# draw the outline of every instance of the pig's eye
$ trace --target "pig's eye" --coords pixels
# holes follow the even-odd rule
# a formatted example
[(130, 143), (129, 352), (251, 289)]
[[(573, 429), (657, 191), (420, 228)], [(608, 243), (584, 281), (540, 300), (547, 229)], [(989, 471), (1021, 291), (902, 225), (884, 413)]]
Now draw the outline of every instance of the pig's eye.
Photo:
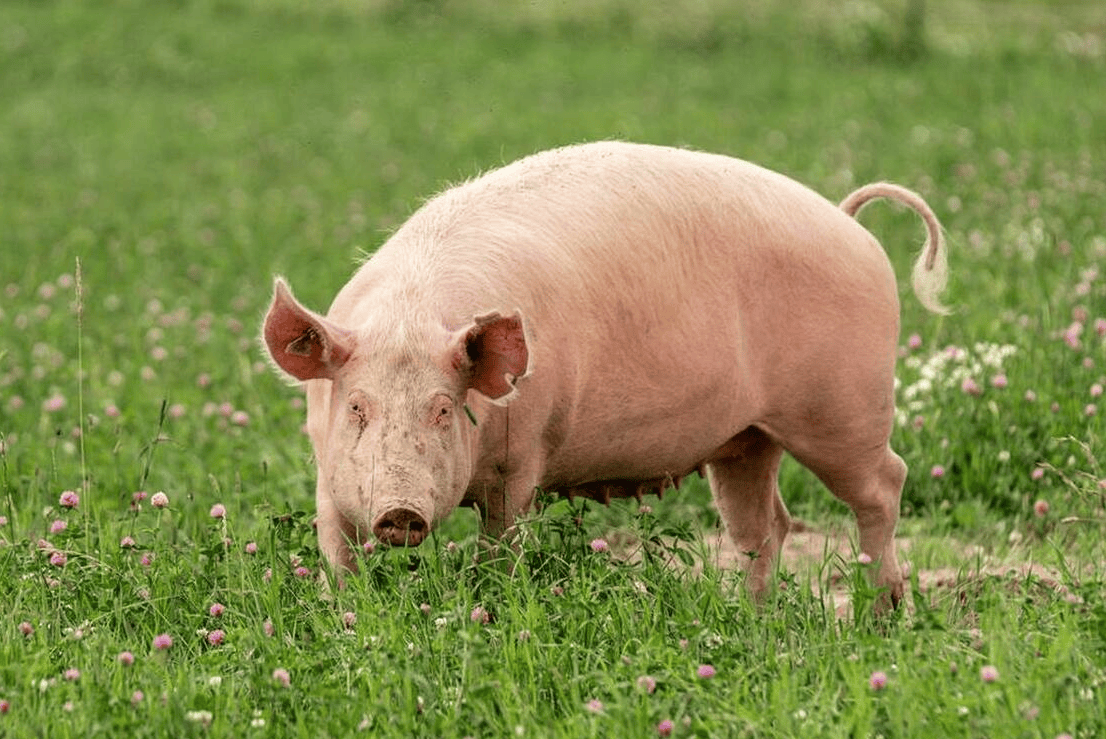
[(439, 396), (434, 402), (431, 407), (430, 425), (441, 428), (445, 428), (450, 425), (453, 412), (453, 404), (452, 399), (445, 396)]
[(368, 423), (370, 411), (368, 398), (361, 391), (355, 391), (349, 395), (347, 402), (347, 414), (350, 422), (363, 427)]

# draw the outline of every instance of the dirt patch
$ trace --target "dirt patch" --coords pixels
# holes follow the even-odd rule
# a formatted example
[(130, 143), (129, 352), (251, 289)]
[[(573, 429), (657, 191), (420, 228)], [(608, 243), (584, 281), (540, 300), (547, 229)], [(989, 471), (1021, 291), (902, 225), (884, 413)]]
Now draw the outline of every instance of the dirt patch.
[[(988, 579), (1000, 580), (1011, 588), (1024, 588), (1027, 584), (1056, 593), (1073, 604), (1081, 601), (1063, 583), (1064, 579), (1060, 572), (1036, 562), (999, 560), (984, 553), (980, 547), (950, 539), (941, 539), (940, 546), (963, 565), (917, 570), (918, 589), (921, 593), (932, 594), (934, 598), (947, 597), (964, 599), (981, 588)], [(784, 544), (780, 557), (780, 568), (796, 574), (799, 583), (809, 583), (814, 592), (821, 595), (840, 617), (847, 617), (851, 611), (848, 585), (843, 575), (857, 558), (855, 531), (846, 530), (820, 530), (797, 521)], [(713, 565), (727, 569), (739, 568), (745, 558), (723, 531), (707, 536), (705, 540), (710, 561)], [(896, 541), (900, 559), (907, 574), (911, 572), (911, 553), (916, 547), (915, 539), (900, 536)], [(913, 610), (912, 594), (908, 585), (906, 608)]]

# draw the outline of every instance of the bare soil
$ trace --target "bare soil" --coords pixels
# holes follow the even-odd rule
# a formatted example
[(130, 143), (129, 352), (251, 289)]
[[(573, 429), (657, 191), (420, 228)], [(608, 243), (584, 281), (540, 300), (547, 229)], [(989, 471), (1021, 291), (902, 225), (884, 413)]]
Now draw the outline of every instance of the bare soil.
[[(1027, 582), (1035, 587), (1051, 590), (1073, 603), (1080, 600), (1065, 587), (1060, 572), (1037, 562), (1019, 561), (1012, 554), (1000, 559), (984, 552), (980, 547), (951, 539), (942, 539), (940, 545), (959, 561), (960, 565), (917, 570), (918, 590), (936, 599), (944, 597), (964, 598), (966, 593), (976, 590), (988, 579), (1000, 580), (1010, 587), (1024, 587)], [(809, 583), (813, 591), (822, 595), (840, 617), (847, 617), (851, 610), (847, 583), (841, 576), (846, 567), (856, 561), (857, 551), (854, 531), (845, 530), (823, 530), (795, 521), (781, 553), (779, 567), (795, 573), (800, 583)], [(723, 531), (705, 537), (711, 563), (725, 569), (738, 569), (744, 558)], [(896, 539), (900, 560), (907, 575), (912, 572), (911, 553), (917, 543), (909, 537), (900, 537)], [(913, 610), (912, 594), (908, 591), (906, 607)]]

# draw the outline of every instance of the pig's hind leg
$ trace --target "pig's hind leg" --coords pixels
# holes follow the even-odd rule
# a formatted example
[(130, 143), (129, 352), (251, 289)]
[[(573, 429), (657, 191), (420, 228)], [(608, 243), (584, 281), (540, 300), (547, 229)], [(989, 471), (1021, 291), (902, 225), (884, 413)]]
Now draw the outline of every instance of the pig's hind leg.
[(756, 599), (763, 598), (777, 555), (790, 528), (790, 517), (780, 496), (777, 479), (783, 448), (761, 430), (751, 427), (734, 437), (725, 447), (721, 456), (707, 461), (706, 470), (714, 501), (729, 535), (742, 557), (742, 565), (747, 574), (747, 588)]
[(887, 589), (877, 606), (877, 611), (886, 609), (888, 605), (897, 605), (903, 596), (904, 586), (903, 574), (896, 555), (894, 537), (899, 514), (901, 492), (907, 471), (906, 463), (884, 442), (877, 447), (852, 447), (845, 450), (838, 441), (820, 448), (788, 449), (795, 457), (817, 475), (833, 494), (848, 505), (857, 516), (860, 551), (875, 562), (878, 570), (875, 580), (876, 585)]

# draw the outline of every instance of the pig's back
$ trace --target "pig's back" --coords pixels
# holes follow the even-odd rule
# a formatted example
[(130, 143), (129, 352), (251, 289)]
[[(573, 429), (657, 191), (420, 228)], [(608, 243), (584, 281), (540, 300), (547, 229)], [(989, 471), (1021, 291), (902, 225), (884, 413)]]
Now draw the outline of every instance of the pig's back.
[(447, 190), (420, 209), (370, 261), (392, 282), (401, 281), (457, 314), (450, 319), (463, 323), (476, 311), (496, 303), (562, 312), (566, 295), (588, 303), (648, 303), (670, 320), (673, 310), (714, 289), (722, 289), (732, 302), (763, 301), (758, 283), (787, 276), (791, 290), (820, 288), (826, 271), (837, 272), (841, 289), (853, 278), (867, 279), (868, 265), (887, 266), (882, 250), (860, 225), (815, 192), (786, 177), (744, 161), (717, 155), (649, 145), (601, 142), (541, 152)]

